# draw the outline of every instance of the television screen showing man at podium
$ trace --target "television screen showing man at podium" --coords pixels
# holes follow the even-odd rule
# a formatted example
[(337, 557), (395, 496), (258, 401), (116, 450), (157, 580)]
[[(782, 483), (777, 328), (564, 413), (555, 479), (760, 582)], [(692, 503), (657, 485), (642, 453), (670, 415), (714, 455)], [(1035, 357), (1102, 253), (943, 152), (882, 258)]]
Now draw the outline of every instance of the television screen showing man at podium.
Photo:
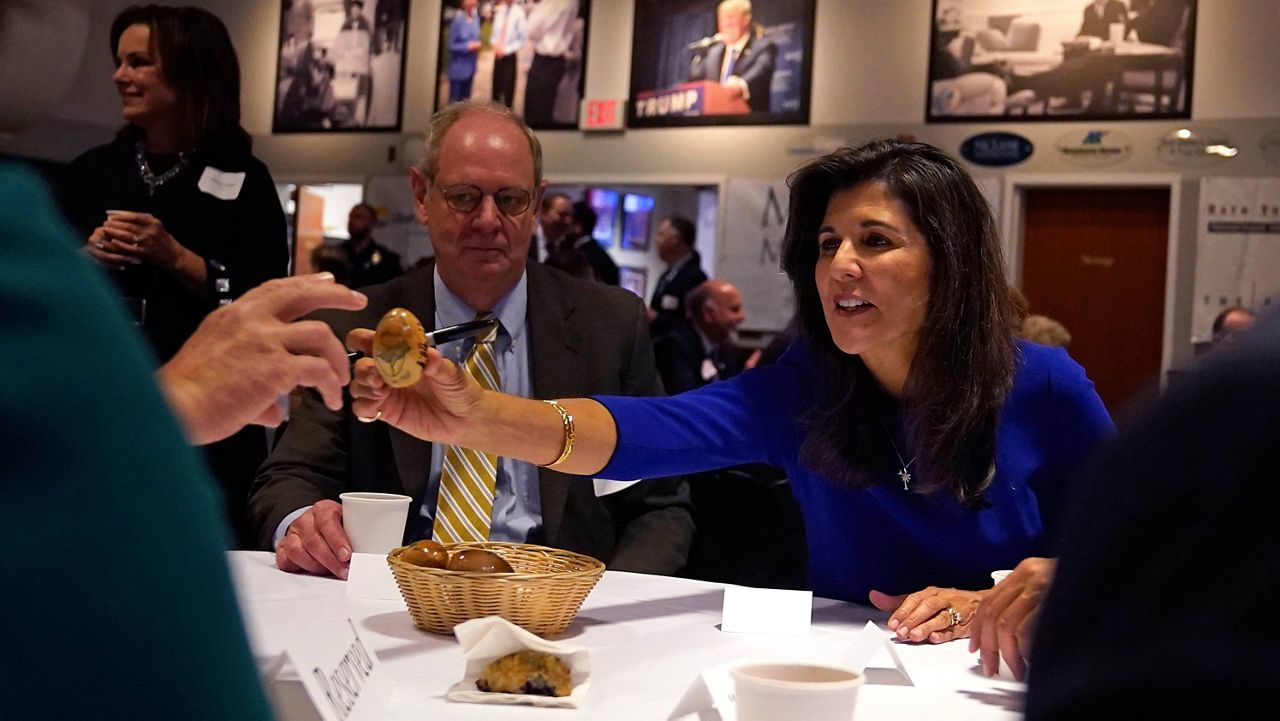
[(803, 124), (808, 122), (814, 8), (815, 0), (636, 0), (630, 102), (628, 106), (628, 124), (633, 127), (656, 126), (753, 124)]

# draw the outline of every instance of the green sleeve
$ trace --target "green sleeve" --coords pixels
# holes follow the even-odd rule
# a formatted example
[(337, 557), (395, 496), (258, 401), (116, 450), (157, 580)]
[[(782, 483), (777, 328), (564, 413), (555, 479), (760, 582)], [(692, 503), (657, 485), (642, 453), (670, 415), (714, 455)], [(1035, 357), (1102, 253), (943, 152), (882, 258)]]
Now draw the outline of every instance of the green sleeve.
[(241, 622), (225, 560), (226, 527), (215, 485), (184, 439), (152, 378), (153, 363), (102, 273), (76, 251), (46, 189), (29, 173), (0, 165), (0, 395), (0, 617), (6, 621), (0, 661), (0, 716), (18, 719), (269, 719), (270, 715)]

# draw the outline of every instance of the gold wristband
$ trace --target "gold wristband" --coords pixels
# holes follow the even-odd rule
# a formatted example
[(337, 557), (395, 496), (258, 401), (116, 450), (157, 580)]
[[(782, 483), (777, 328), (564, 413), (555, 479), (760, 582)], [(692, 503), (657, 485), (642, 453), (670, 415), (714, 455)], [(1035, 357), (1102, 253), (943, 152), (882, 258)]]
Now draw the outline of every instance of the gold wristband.
[(553, 407), (560, 415), (563, 423), (564, 437), (563, 448), (558, 458), (553, 462), (540, 466), (546, 468), (555, 468), (567, 460), (570, 456), (574, 446), (575, 436), (574, 417), (560, 404), (552, 399), (543, 401)]

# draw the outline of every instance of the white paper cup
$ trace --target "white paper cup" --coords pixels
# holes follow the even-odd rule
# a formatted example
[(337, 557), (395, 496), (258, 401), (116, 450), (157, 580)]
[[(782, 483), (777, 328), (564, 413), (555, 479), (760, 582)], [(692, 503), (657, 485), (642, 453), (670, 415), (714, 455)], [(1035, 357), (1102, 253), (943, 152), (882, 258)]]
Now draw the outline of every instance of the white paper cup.
[(401, 545), (407, 518), (411, 497), (405, 495), (367, 492), (351, 492), (341, 494), (343, 527), (355, 553), (367, 553), (384, 554)]
[(849, 721), (853, 718), (858, 692), (865, 679), (864, 675), (852, 668), (834, 665), (795, 663), (754, 663), (733, 668), (729, 671), (735, 682), (736, 712), (737, 721), (775, 721), (779, 719), (803, 719), (807, 721)]
[[(1001, 653), (999, 660), (998, 676), (1010, 680), (1015, 680), (1011, 670)], [(993, 585), (997, 585), (1013, 572), (1010, 570), (998, 570), (991, 573), (991, 577), (993, 581)]]

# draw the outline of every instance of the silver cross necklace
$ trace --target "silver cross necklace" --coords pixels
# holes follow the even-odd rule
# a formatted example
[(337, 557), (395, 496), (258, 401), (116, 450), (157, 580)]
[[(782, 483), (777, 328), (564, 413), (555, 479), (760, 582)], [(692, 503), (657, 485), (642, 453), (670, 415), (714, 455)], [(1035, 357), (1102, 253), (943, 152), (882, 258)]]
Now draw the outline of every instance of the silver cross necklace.
[(901, 465), (901, 470), (896, 473), (902, 482), (904, 491), (909, 490), (909, 485), (912, 479), (909, 469), (910, 465), (914, 463), (917, 457), (916, 455), (909, 461), (903, 461), (902, 455), (898, 450), (896, 443), (886, 427), (885, 430), (886, 434)]

